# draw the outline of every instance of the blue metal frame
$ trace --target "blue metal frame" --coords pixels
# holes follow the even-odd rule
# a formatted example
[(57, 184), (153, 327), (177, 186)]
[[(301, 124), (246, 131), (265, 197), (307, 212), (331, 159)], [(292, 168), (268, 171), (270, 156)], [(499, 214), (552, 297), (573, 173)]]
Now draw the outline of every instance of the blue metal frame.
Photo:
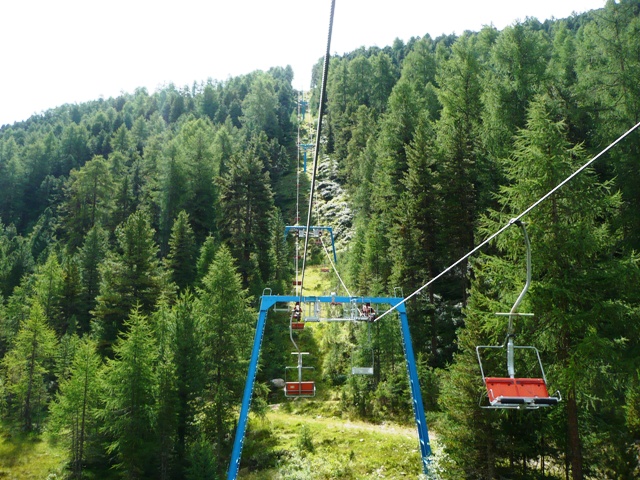
[[(301, 303), (314, 302), (329, 303), (333, 302), (348, 303), (352, 301), (352, 297), (310, 296), (303, 297), (295, 296), (262, 295), (260, 309), (249, 367), (242, 402), (228, 473), (227, 480), (233, 480), (237, 478), (248, 419), (260, 352), (266, 321), (267, 311), (277, 303), (301, 301)], [(428, 469), (431, 451), (426, 420), (409, 328), (405, 305), (401, 298), (369, 297), (357, 298), (364, 303), (397, 305), (396, 309), (399, 314), (406, 365), (409, 378), (413, 402), (413, 408), (418, 434), (424, 474), (428, 474)]]
[[(335, 245), (333, 232), (332, 227), (326, 226), (310, 226), (309, 228), (312, 230), (324, 230), (328, 231), (331, 240), (332, 250), (334, 261), (337, 265), (337, 258)], [(286, 238), (290, 231), (294, 230), (295, 231), (305, 231), (307, 227), (302, 225), (297, 225), (293, 226), (285, 226), (284, 236)]]
[(316, 145), (312, 144), (299, 144), (303, 151), (303, 161), (304, 159), (303, 166), (303, 170), (306, 174), (307, 170), (307, 150), (310, 149)]

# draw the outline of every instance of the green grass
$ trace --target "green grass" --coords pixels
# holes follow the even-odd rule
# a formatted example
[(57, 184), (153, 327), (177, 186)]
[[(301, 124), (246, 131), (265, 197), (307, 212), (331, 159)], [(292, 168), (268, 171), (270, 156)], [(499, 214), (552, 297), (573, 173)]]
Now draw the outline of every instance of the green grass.
[(244, 467), (238, 477), (245, 480), (294, 479), (359, 479), (382, 478), (418, 478), (421, 472), (421, 463), (415, 427), (387, 424), (378, 425), (364, 422), (345, 420), (332, 416), (296, 414), (297, 408), (273, 408), (263, 420), (252, 420), (243, 459), (256, 470)]
[(0, 479), (4, 478), (20, 480), (32, 479), (43, 480), (64, 477), (63, 471), (65, 462), (65, 454), (61, 447), (37, 435), (12, 432), (3, 424), (0, 439)]

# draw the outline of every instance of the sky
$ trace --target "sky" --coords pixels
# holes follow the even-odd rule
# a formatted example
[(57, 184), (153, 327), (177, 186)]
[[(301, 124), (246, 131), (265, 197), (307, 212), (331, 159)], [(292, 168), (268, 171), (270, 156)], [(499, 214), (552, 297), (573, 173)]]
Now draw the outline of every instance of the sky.
[[(306, 90), (310, 82), (311, 68), (325, 53), (331, 0), (181, 0), (177, 2), (148, 0), (3, 0), (0, 9), (0, 125), (12, 123), (61, 105), (111, 97), (143, 87), (151, 93), (166, 84), (173, 83), (178, 87), (212, 79), (220, 80), (275, 66), (291, 65), (294, 71), (293, 88)], [(442, 34), (461, 34), (466, 30), (477, 31), (487, 24), (500, 29), (531, 16), (538, 19), (561, 18), (604, 6), (606, 0), (439, 0), (395, 0), (385, 3), (368, 0), (336, 0), (331, 53), (342, 54), (361, 47), (390, 46), (397, 37), (404, 41), (427, 34), (434, 38)]]

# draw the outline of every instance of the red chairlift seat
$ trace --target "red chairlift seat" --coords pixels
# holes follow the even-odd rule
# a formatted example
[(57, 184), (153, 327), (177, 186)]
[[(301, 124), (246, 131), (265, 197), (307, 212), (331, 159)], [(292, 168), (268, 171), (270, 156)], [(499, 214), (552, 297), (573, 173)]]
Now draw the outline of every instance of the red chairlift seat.
[(291, 322), (291, 329), (294, 330), (303, 330), (304, 328), (304, 322)]
[(516, 407), (525, 406), (552, 406), (557, 405), (560, 399), (549, 395), (546, 384), (543, 378), (521, 378), (485, 377), (485, 384), (490, 405), (496, 407), (506, 407), (511, 406)]
[(315, 396), (316, 390), (314, 381), (293, 381), (291, 382), (286, 382), (285, 387), (285, 395), (291, 397), (295, 396), (304, 397), (310, 397)]
[[(285, 367), (285, 397), (314, 397), (316, 394), (315, 381), (303, 381), (303, 370), (313, 370), (313, 367), (307, 367), (303, 366), (302, 359), (304, 355), (309, 355), (309, 353), (297, 351), (298, 352), (292, 352), (292, 355), (296, 355), (298, 359), (297, 366), (289, 367)], [(296, 371), (295, 380), (291, 380), (291, 376), (287, 373), (291, 371)]]

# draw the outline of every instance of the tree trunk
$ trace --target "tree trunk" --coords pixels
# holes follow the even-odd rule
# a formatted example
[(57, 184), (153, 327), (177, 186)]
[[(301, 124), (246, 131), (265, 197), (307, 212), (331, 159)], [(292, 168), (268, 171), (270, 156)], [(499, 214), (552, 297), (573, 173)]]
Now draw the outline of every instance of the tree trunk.
[(572, 480), (583, 480), (582, 460), (582, 456), (579, 431), (578, 418), (578, 412), (575, 391), (575, 387), (572, 387), (567, 397), (567, 424), (570, 455), (571, 469), (571, 476)]
[(37, 336), (37, 332), (34, 332), (34, 337), (32, 343), (32, 350), (29, 361), (28, 386), (24, 406), (24, 415), (25, 429), (30, 432), (32, 427), (31, 412), (31, 399), (35, 370), (36, 358), (36, 354), (38, 346)]

